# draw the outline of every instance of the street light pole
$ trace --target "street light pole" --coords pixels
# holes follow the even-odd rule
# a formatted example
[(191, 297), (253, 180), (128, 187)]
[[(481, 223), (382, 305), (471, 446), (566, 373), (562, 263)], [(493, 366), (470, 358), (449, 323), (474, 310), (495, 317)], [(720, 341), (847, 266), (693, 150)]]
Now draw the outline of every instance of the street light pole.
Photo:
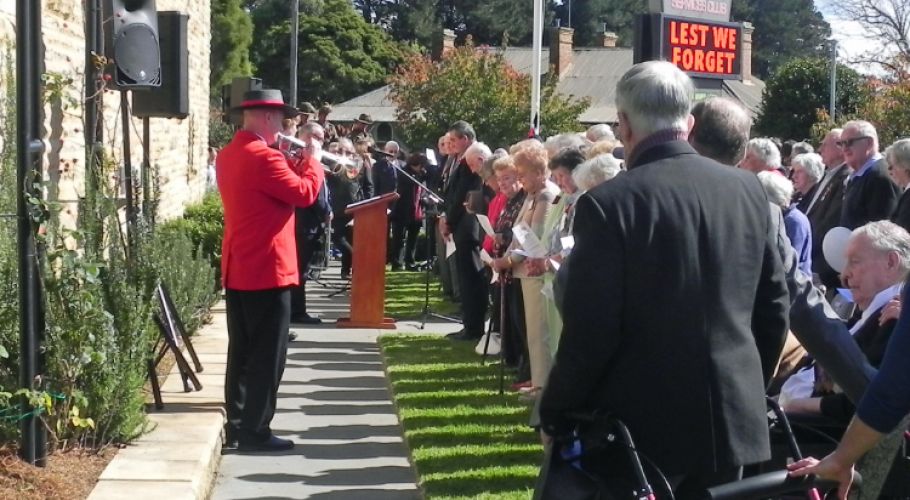
[(299, 0), (291, 0), (292, 5), (291, 22), (290, 64), (290, 89), (289, 104), (296, 108), (297, 106), (297, 83), (298, 61), (298, 48), (299, 26)]
[(831, 56), (830, 79), (830, 93), (829, 114), (833, 123), (836, 119), (836, 86), (837, 64), (837, 48), (838, 44), (837, 40), (831, 40)]

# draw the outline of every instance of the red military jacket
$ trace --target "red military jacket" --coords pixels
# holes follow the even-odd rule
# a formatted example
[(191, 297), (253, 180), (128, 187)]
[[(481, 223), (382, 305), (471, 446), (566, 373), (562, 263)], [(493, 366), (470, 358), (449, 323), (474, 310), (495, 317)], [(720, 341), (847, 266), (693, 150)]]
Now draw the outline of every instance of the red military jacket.
[(268, 146), (261, 137), (251, 132), (241, 130), (236, 133), (233, 139), (218, 155), (216, 162), (217, 181), (224, 207), (225, 229), (222, 250), (222, 281), (225, 288), (236, 290), (259, 290), (297, 285), (299, 280), (294, 228), (294, 206), (305, 207), (313, 204), (324, 181), (323, 169), (315, 159), (311, 159), (298, 175), (281, 152)]

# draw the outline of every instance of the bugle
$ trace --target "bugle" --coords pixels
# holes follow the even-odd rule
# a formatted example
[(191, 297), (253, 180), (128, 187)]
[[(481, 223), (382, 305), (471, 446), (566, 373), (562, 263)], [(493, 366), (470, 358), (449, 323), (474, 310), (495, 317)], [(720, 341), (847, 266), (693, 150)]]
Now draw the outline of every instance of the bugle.
[[(322, 150), (317, 155), (317, 157), (327, 173), (339, 173), (342, 168), (353, 169), (361, 168), (362, 164), (359, 158), (353, 159)], [(281, 134), (277, 134), (279, 148), (287, 151), (290, 156), (298, 157), (301, 151), (311, 147), (303, 141), (292, 136)], [(283, 143), (287, 144), (287, 148), (282, 148)]]

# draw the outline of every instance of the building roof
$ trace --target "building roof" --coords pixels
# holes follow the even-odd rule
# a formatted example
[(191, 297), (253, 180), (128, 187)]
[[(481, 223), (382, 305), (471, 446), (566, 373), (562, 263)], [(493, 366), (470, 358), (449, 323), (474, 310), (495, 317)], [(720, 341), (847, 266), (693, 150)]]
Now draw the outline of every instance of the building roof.
[[(557, 89), (561, 94), (590, 99), (591, 106), (578, 117), (581, 123), (615, 123), (617, 119), (614, 98), (616, 84), (620, 78), (633, 64), (633, 53), (631, 48), (574, 48), (572, 62), (560, 79)], [(330, 118), (334, 121), (353, 121), (362, 113), (370, 114), (375, 122), (397, 122), (395, 105), (389, 98), (389, 87), (385, 86), (336, 105)], [(736, 80), (723, 80), (723, 93), (742, 102), (753, 115), (758, 114), (764, 83), (754, 78), (748, 83)], [(505, 59), (517, 71), (524, 73), (530, 72), (533, 60), (533, 50), (528, 47), (510, 47), (505, 50)], [(549, 48), (544, 48), (541, 55), (542, 76), (549, 71)]]

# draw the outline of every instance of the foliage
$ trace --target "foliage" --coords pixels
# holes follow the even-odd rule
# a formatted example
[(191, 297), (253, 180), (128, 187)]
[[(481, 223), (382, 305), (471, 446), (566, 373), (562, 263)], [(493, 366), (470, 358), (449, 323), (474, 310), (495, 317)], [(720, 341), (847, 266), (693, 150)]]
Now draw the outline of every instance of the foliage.
[(813, 0), (734, 0), (732, 7), (732, 19), (739, 21), (749, 21), (754, 25), (753, 42), (753, 72), (759, 79), (767, 79), (789, 60), (802, 57), (823, 57), (827, 54), (826, 41), (831, 35), (830, 25), (816, 8)]
[[(453, 51), (441, 61), (433, 61), (426, 57), (411, 56), (390, 80), (391, 89), (390, 96), (397, 106), (399, 122), (407, 142), (414, 145), (432, 145), (452, 122), (461, 119), (472, 123), (479, 138), (493, 148), (513, 143), (525, 137), (528, 131), (529, 107), (531, 89), (529, 79), (508, 65), (501, 51), (484, 47), (476, 49), (470, 43)], [(546, 135), (580, 129), (577, 118), (589, 105), (588, 100), (578, 100), (556, 93), (556, 80), (551, 80), (542, 86), (541, 95), (542, 132)]]
[(253, 75), (250, 59), (250, 51), (253, 39), (253, 26), (248, 14), (243, 8), (241, 0), (211, 0), (211, 26), (210, 83), (212, 96), (220, 96), (222, 86), (230, 83), (234, 77)]
[(416, 336), (381, 336), (379, 341), (397, 410), (425, 498), (467, 499), (482, 498), (513, 499), (527, 499), (538, 475), (542, 449), (537, 435), (528, 424), (531, 408), (514, 393), (498, 394), (498, 369), (496, 364), (480, 365), (471, 343), (453, 343), (436, 335)]
[[(837, 125), (841, 126), (847, 121), (854, 119), (862, 119), (871, 122), (876, 128), (882, 150), (896, 140), (910, 137), (910, 116), (906, 111), (910, 106), (910, 81), (901, 80), (896, 82), (884, 83), (880, 82), (873, 86), (872, 95), (851, 115), (839, 115)], [(817, 136), (821, 136), (835, 126), (826, 112), (821, 112), (813, 129)]]
[[(200, 203), (186, 206), (183, 218), (169, 221), (159, 226), (158, 232), (164, 234), (176, 232), (186, 235), (192, 243), (195, 257), (208, 259), (217, 276), (220, 276), (220, 266), (224, 221), (223, 207), (220, 196), (217, 192), (208, 192)], [(219, 280), (213, 279), (208, 282), (214, 285)]]
[[(823, 59), (810, 59), (804, 58), (790, 61), (781, 67), (766, 83), (761, 111), (755, 123), (755, 130), (758, 134), (798, 140), (810, 137), (812, 124), (817, 121), (817, 110), (828, 108), (830, 99), (830, 63)], [(868, 98), (869, 90), (863, 78), (855, 71), (843, 65), (837, 65), (837, 116), (854, 114)]]
[[(314, 6), (310, 12), (302, 11), (299, 20), (298, 85), (299, 101), (307, 101), (315, 103), (344, 101), (381, 86), (389, 73), (401, 61), (406, 48), (394, 41), (381, 29), (364, 21), (347, 0), (325, 0), (320, 7)], [(256, 41), (254, 56), (259, 73), (267, 86), (282, 89), (287, 96), (290, 84), (288, 80), (289, 70), (290, 23), (286, 14), (271, 23), (269, 29)]]
[(556, 7), (556, 11), (563, 25), (569, 25), (569, 6), (571, 6), (571, 26), (575, 29), (574, 38), (576, 46), (600, 46), (600, 35), (604, 30), (616, 33), (619, 38), (617, 42), (617, 46), (631, 47), (633, 43), (634, 29), (637, 16), (647, 12), (647, 3), (639, 0), (597, 0), (562, 2), (561, 6)]
[(235, 132), (235, 129), (233, 125), (222, 120), (220, 114), (217, 115), (213, 114), (209, 121), (209, 146), (221, 149), (232, 139)]

